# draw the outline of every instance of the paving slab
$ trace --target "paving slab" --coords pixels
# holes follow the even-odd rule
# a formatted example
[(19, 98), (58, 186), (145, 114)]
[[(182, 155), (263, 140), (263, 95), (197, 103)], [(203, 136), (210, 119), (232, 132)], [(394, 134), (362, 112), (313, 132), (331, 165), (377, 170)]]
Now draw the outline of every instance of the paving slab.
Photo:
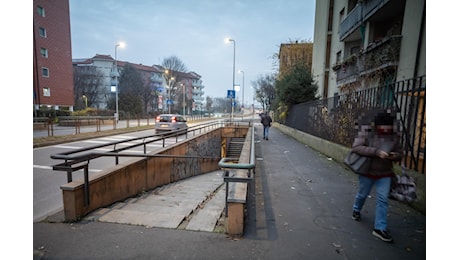
[(209, 202), (205, 204), (203, 208), (198, 210), (198, 211), (190, 220), (186, 228), (188, 230), (202, 231), (213, 232), (214, 229), (225, 207), (225, 189), (223, 188), (217, 192)]
[(136, 225), (148, 227), (152, 227), (171, 228), (175, 229), (181, 224), (184, 219), (184, 214), (174, 214), (174, 212), (163, 213), (155, 212), (147, 212), (124, 210), (115, 209), (102, 216), (98, 220), (99, 222), (103, 222), (123, 224)]

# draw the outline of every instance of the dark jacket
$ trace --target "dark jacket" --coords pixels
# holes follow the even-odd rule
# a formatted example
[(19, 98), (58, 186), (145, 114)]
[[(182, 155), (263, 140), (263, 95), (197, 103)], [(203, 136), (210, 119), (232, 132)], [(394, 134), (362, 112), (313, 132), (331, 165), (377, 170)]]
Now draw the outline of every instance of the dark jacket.
[(271, 126), (272, 120), (270, 116), (268, 115), (263, 115), (261, 119), (261, 123), (265, 126)]
[[(379, 136), (375, 136), (368, 139), (367, 138), (359, 137), (355, 138), (352, 148), (353, 151), (361, 155), (367, 156), (371, 158), (371, 163), (368, 174), (364, 175), (372, 178), (389, 177), (394, 175), (393, 170), (393, 162), (400, 161), (402, 152), (398, 138), (395, 136), (387, 136), (383, 137)], [(389, 159), (384, 159), (380, 158), (377, 154), (379, 150), (383, 150), (387, 152), (396, 152), (400, 156), (397, 156), (391, 160)]]

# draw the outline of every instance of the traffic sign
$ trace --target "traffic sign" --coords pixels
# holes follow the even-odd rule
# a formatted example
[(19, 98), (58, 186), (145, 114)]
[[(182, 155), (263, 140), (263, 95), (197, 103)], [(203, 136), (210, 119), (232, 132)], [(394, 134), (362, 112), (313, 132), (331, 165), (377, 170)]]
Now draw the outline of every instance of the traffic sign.
[(168, 105), (172, 105), (173, 103), (174, 102), (170, 99), (168, 99), (167, 102)]
[(235, 90), (228, 90), (227, 93), (227, 98), (235, 98), (236, 94), (235, 96)]

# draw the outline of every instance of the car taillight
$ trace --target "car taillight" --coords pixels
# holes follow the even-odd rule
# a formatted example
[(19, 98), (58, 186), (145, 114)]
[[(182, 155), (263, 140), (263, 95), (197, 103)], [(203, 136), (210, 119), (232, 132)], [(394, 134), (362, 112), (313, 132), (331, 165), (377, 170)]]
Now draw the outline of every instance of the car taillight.
[(174, 124), (176, 121), (176, 117), (172, 117), (172, 120), (171, 120)]
[(157, 116), (155, 120), (157, 122), (161, 121), (160, 120), (160, 116)]

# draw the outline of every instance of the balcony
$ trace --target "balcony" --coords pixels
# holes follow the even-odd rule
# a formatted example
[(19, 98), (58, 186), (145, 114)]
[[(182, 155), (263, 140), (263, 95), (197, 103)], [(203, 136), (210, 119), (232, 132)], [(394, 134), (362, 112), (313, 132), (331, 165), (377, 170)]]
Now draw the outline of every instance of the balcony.
[(200, 96), (193, 96), (194, 101), (197, 103), (197, 102), (202, 103), (204, 100), (204, 98)]
[[(358, 3), (349, 13), (345, 19), (340, 23), (340, 41), (343, 41), (350, 36), (352, 36), (352, 40), (356, 40), (356, 38), (360, 36), (356, 30), (358, 29), (360, 25), (364, 23), (368, 20), (377, 12), (385, 6), (391, 0), (369, 0), (362, 3)], [(395, 3), (394, 5), (395, 9), (398, 4), (399, 3)], [(388, 11), (394, 14), (394, 11), (390, 10)], [(395, 2), (401, 2), (403, 1), (396, 0)], [(397, 8), (402, 8), (398, 6)]]
[(192, 86), (197, 87), (201, 87), (202, 89), (202, 80), (195, 80), (192, 82)]
[(370, 44), (364, 51), (359, 54), (355, 54), (345, 59), (344, 61), (333, 66), (333, 70), (337, 73), (337, 85), (343, 85), (354, 81), (359, 77), (371, 73), (378, 70), (382, 70), (391, 67), (397, 66), (399, 59), (399, 55), (401, 44), (401, 40), (402, 36), (398, 35), (395, 35), (390, 37), (385, 38), (381, 41)]
[(200, 95), (198, 96), (204, 95), (204, 91), (200, 89), (193, 89), (192, 91), (193, 95)]
[(340, 29), (339, 27), (340, 33), (340, 40), (342, 41), (347, 37), (353, 33), (362, 23), (362, 5), (358, 3), (349, 13), (345, 19), (340, 23)]

